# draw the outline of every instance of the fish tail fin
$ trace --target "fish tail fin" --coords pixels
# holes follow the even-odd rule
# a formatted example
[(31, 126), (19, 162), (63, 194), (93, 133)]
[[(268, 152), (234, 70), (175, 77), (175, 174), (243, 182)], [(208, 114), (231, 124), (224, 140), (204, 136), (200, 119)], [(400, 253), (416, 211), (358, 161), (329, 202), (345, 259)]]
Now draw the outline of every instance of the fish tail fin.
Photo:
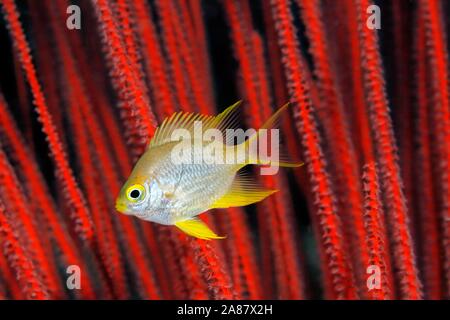
[(175, 226), (177, 227), (185, 233), (189, 235), (201, 239), (206, 240), (219, 239), (223, 239), (227, 237), (223, 236), (219, 236), (213, 231), (201, 220), (197, 217), (189, 219), (175, 222)]
[[(292, 160), (285, 152), (278, 150), (278, 155), (277, 159), (272, 159), (274, 149), (267, 152), (269, 147), (266, 142), (266, 152), (258, 152), (258, 144), (261, 149), (261, 145), (259, 141), (269, 141), (268, 136), (269, 131), (272, 135), (272, 129), (278, 130), (280, 119), (283, 112), (287, 110), (290, 103), (286, 103), (273, 114), (262, 126), (256, 133), (246, 140), (243, 146), (245, 148), (247, 156), (245, 165), (250, 164), (265, 165), (269, 165), (283, 167), (299, 167), (303, 165), (303, 162)], [(272, 156), (267, 156), (269, 152)], [(274, 147), (278, 148), (279, 145)]]

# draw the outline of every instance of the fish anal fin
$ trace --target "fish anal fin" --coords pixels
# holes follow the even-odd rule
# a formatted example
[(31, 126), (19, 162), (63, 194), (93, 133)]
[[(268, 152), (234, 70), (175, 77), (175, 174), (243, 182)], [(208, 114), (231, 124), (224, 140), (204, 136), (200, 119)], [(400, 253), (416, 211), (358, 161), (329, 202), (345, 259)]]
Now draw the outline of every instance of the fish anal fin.
[(181, 221), (175, 222), (175, 226), (177, 227), (185, 233), (189, 235), (200, 239), (207, 240), (218, 239), (222, 239), (227, 238), (223, 236), (219, 236), (206, 225), (203, 221), (196, 217)]
[(227, 193), (213, 203), (210, 209), (227, 208), (232, 207), (236, 207), (249, 205), (264, 200), (264, 199), (279, 190), (266, 189), (258, 185), (258, 183), (252, 180), (251, 177), (241, 176), (243, 175), (237, 175), (230, 188)]

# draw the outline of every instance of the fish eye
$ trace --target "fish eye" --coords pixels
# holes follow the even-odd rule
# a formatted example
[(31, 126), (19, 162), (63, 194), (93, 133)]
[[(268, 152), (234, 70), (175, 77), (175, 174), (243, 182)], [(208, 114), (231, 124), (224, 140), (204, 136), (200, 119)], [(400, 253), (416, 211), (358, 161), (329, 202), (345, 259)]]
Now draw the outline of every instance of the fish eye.
[(133, 202), (137, 202), (143, 199), (144, 197), (145, 192), (145, 188), (141, 185), (140, 184), (136, 184), (131, 186), (127, 189), (126, 195), (129, 201)]
[(134, 199), (140, 198), (139, 197), (141, 193), (139, 190), (135, 189), (130, 192), (130, 197)]

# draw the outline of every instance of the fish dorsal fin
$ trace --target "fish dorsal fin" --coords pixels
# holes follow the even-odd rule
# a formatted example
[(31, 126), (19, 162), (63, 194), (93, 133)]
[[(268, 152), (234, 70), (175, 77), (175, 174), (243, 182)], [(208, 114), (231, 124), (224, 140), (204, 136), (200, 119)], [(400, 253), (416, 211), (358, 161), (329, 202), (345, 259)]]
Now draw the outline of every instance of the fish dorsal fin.
[(211, 128), (215, 128), (223, 131), (228, 128), (236, 125), (237, 121), (237, 107), (240, 105), (241, 101), (237, 102), (223, 111), (223, 112), (216, 116), (203, 115), (201, 114), (186, 112), (177, 112), (165, 119), (161, 125), (156, 129), (155, 133), (148, 146), (148, 148), (159, 146), (172, 141), (171, 137), (175, 129), (184, 129), (189, 131), (193, 138), (194, 127), (195, 121), (201, 121), (202, 125), (202, 130), (204, 131)]
[(189, 235), (197, 238), (206, 240), (217, 239), (223, 239), (226, 237), (219, 236), (213, 231), (201, 220), (197, 217), (195, 217), (190, 219), (181, 221), (175, 222), (175, 226), (184, 232)]
[(236, 176), (234, 181), (227, 193), (213, 203), (210, 209), (235, 207), (244, 206), (259, 202), (279, 190), (266, 189), (258, 184), (252, 177), (241, 173), (238, 173)]

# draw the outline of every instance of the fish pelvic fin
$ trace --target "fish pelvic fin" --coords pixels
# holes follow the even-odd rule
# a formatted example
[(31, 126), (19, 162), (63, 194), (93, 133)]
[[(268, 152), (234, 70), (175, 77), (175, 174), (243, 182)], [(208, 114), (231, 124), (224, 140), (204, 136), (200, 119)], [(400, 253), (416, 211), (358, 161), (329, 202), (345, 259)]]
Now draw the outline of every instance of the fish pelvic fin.
[(175, 222), (175, 226), (185, 233), (196, 238), (205, 240), (222, 239), (227, 238), (224, 236), (219, 236), (213, 231), (201, 220), (197, 217), (189, 219)]
[(213, 203), (210, 209), (226, 208), (244, 206), (259, 202), (265, 199), (265, 198), (278, 191), (279, 190), (266, 189), (262, 187), (249, 176), (246, 176), (240, 173), (239, 172), (229, 190), (220, 198)]
[(272, 159), (266, 155), (262, 155), (258, 154), (258, 140), (264, 140), (268, 141), (268, 137), (267, 132), (272, 129), (276, 129), (279, 125), (282, 114), (288, 109), (290, 103), (286, 103), (273, 114), (262, 126), (259, 130), (242, 144), (242, 148), (243, 146), (247, 155), (246, 160), (244, 166), (249, 164), (264, 165), (275, 165), (281, 167), (301, 167), (304, 163), (299, 161), (293, 160), (286, 153), (279, 149), (279, 155), (277, 160)]

